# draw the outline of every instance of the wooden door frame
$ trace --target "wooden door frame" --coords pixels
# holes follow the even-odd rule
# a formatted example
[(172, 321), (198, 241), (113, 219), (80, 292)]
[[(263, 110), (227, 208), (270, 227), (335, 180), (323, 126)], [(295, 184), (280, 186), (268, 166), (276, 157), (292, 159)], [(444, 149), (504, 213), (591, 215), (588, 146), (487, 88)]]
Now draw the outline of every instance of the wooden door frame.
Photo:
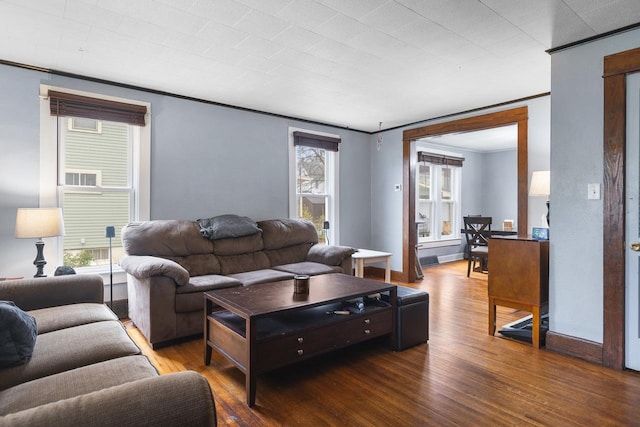
[(429, 125), (417, 128), (405, 130), (403, 134), (403, 191), (403, 262), (402, 281), (413, 283), (416, 278), (416, 264), (415, 249), (417, 242), (417, 234), (415, 228), (415, 191), (416, 181), (415, 172), (417, 160), (411, 156), (411, 142), (419, 138), (456, 132), (468, 132), (489, 129), (514, 124), (518, 126), (518, 155), (518, 181), (517, 185), (518, 201), (518, 234), (526, 236), (528, 227), (527, 223), (528, 213), (528, 107), (524, 106), (507, 110)]
[(628, 75), (640, 71), (640, 47), (604, 57), (604, 108), (603, 151), (604, 156), (603, 169), (603, 337), (602, 360), (603, 365), (617, 369), (625, 369), (625, 297), (626, 276), (625, 271), (625, 248), (626, 176), (626, 116), (627, 112), (626, 79)]

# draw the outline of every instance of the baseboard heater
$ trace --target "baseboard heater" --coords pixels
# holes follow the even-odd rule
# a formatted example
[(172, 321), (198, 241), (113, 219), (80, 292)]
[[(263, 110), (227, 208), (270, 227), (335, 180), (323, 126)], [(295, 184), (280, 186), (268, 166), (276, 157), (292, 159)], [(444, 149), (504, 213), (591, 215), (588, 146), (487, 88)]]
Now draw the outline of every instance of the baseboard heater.
[[(498, 332), (505, 337), (530, 343), (532, 343), (532, 336), (533, 316), (529, 315), (503, 326)], [(540, 331), (542, 344), (544, 344), (547, 330), (548, 332), (549, 322), (549, 317), (548, 313), (541, 316), (541, 326)]]
[(439, 265), (439, 261), (437, 256), (424, 256), (426, 257), (421, 257), (419, 258), (420, 264), (422, 267), (426, 267), (430, 266)]

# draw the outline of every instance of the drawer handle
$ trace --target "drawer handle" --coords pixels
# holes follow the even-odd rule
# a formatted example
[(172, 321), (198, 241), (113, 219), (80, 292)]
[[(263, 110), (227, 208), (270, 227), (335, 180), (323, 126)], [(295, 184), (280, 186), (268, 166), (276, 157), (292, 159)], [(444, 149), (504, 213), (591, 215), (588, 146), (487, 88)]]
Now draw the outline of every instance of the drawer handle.
[(297, 341), (299, 342), (297, 343), (303, 343), (304, 339), (303, 337), (298, 337)]
[(371, 320), (370, 322), (370, 319), (366, 318), (368, 319), (364, 319), (364, 323), (366, 324), (370, 324)]
[(369, 334), (372, 332), (368, 329), (365, 329), (364, 332), (367, 336)]
[(299, 356), (303, 355), (304, 352), (303, 349), (299, 349), (298, 348), (297, 353)]

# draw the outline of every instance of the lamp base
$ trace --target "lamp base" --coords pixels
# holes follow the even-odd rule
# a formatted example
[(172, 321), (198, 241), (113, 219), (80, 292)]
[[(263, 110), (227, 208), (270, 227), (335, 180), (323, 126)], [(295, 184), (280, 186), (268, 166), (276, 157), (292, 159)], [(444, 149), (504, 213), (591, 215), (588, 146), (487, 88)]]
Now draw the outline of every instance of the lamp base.
[(546, 201), (547, 211), (546, 217), (547, 221), (547, 225), (548, 227), (550, 226), (549, 219), (549, 211), (550, 201), (548, 200)]
[(37, 271), (33, 278), (46, 277), (46, 274), (44, 274), (43, 269), (46, 264), (43, 253), (44, 243), (41, 239), (36, 242), (37, 254), (36, 258), (33, 263), (37, 267)]

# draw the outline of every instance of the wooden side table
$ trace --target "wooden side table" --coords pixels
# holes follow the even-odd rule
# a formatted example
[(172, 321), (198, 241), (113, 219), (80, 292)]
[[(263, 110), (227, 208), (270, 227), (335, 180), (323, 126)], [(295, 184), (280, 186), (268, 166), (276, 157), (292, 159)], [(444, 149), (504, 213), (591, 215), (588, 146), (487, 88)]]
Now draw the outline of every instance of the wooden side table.
[(532, 329), (532, 343), (534, 347), (539, 348), (541, 344), (541, 336), (540, 331), (542, 310), (548, 305), (549, 285), (549, 241), (536, 240), (511, 236), (500, 238), (496, 237), (489, 239), (488, 295), (489, 307), (489, 335), (494, 335), (496, 328), (496, 305), (505, 306), (532, 313), (533, 320)]
[(356, 263), (356, 277), (364, 278), (364, 268), (365, 264), (380, 262), (386, 262), (385, 269), (385, 282), (390, 284), (391, 277), (390, 262), (392, 254), (390, 253), (364, 249), (360, 249), (352, 255), (352, 259), (354, 259)]

